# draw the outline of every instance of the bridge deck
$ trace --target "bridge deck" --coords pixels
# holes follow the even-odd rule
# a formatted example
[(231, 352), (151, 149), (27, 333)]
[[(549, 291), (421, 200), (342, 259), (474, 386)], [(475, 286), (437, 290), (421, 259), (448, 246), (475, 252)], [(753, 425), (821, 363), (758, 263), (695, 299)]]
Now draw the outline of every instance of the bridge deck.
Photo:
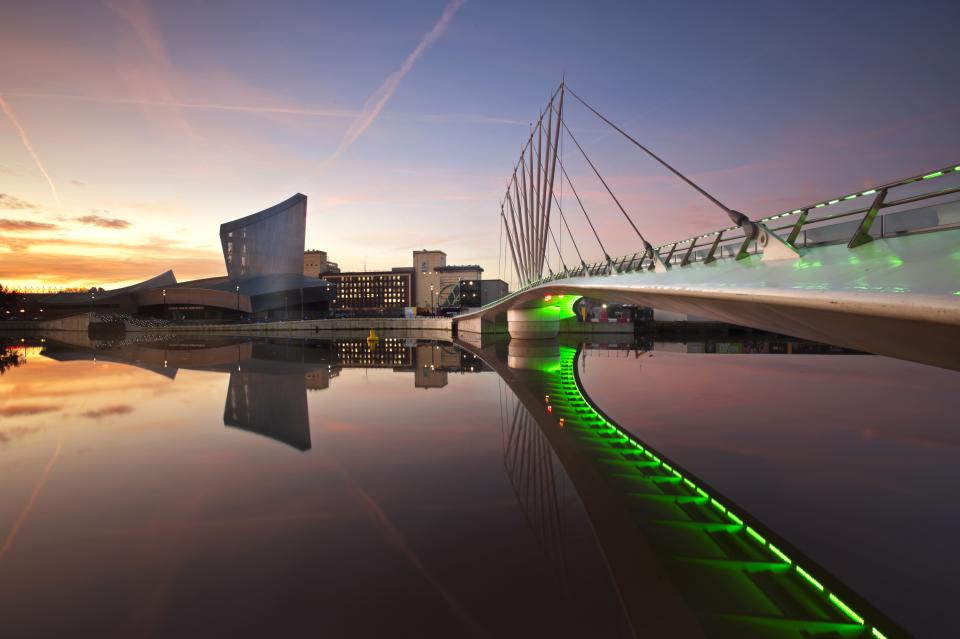
[(545, 303), (545, 295), (571, 294), (617, 302), (643, 305), (727, 322), (953, 368), (960, 366), (960, 228), (877, 240), (851, 250), (841, 244), (810, 248), (797, 260), (765, 261), (758, 254), (739, 261), (727, 259), (707, 264), (700, 263), (663, 272), (646, 271), (552, 280), (516, 293), (495, 303), (456, 318), (459, 327), (470, 317), (490, 321), (508, 309)]

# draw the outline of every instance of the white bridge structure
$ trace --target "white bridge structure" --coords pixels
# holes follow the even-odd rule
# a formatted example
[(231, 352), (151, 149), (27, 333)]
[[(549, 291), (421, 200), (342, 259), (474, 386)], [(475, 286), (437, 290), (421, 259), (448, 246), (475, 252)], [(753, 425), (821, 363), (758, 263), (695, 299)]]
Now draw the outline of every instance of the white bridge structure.
[[(861, 191), (846, 194), (754, 220), (726, 206), (608, 120), (562, 83), (533, 129), (517, 163), (501, 205), (501, 222), (520, 288), (509, 296), (454, 318), (458, 333), (508, 332), (513, 339), (550, 338), (565, 330), (576, 330), (573, 304), (581, 297), (646, 306), (960, 370), (960, 165), (952, 165)], [(563, 101), (567, 92), (618, 132), (724, 211), (734, 225), (655, 247), (648, 242), (563, 120)], [(556, 150), (563, 132), (573, 141), (638, 237), (639, 252), (615, 258), (608, 254)], [(579, 264), (568, 265), (555, 238), (554, 228), (571, 230), (553, 188), (556, 178), (565, 179), (603, 254), (602, 261), (586, 263), (575, 235), (569, 234)], [(563, 268), (555, 273), (546, 262), (548, 241), (552, 239)]]

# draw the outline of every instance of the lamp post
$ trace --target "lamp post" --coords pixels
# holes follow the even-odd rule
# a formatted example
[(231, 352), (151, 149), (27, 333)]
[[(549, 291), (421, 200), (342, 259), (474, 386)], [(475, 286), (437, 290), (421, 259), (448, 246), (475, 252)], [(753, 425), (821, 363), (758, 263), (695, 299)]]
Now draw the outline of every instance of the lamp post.
[(236, 307), (239, 313), (239, 292), (240, 288), (239, 285), (236, 285)]
[(166, 290), (162, 288), (163, 314), (165, 318), (167, 314), (166, 311)]

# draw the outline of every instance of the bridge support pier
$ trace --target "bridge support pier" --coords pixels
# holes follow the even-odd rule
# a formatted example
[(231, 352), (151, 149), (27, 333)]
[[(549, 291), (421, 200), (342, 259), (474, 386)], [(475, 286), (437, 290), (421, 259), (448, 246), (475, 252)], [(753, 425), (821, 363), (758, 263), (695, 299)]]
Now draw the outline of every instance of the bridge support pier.
[(555, 306), (547, 306), (539, 308), (519, 309), (507, 310), (507, 328), (512, 339), (548, 339), (555, 338), (559, 332), (560, 309)]
[(534, 340), (512, 339), (508, 344), (508, 367), (512, 369), (545, 371), (552, 370), (558, 370), (560, 366), (560, 352), (559, 343), (555, 340)]

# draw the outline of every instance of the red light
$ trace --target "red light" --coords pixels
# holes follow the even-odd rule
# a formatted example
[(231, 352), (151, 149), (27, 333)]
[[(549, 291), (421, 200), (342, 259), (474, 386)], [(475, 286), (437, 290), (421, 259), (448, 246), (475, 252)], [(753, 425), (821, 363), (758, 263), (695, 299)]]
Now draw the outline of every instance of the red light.
[(552, 415), (552, 406), (548, 405), (547, 408), (548, 413), (551, 413)]

